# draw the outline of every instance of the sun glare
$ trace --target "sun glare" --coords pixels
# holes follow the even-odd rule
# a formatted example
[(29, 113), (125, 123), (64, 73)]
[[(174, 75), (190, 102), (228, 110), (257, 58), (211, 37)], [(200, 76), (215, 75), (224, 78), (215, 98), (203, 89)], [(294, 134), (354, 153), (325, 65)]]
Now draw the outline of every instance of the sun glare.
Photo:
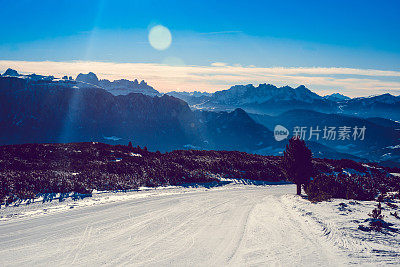
[(152, 27), (149, 33), (148, 38), (151, 46), (156, 49), (159, 50), (166, 50), (170, 46), (172, 41), (172, 37), (170, 32), (169, 29), (164, 26), (160, 25), (155, 25), (157, 26)]

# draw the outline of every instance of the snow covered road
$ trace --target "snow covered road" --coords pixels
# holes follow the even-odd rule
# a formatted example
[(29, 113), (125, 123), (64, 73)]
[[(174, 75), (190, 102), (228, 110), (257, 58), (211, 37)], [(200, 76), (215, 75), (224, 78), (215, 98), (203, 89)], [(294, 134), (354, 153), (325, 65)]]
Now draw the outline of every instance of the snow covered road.
[(65, 265), (123, 265), (156, 266), (164, 265), (181, 266), (266, 265), (299, 266), (332, 266), (345, 265), (349, 262), (345, 253), (331, 243), (326, 237), (326, 233), (308, 217), (297, 212), (286, 199), (284, 194), (292, 194), (296, 191), (294, 185), (264, 186), (246, 186), (242, 185), (208, 190), (194, 190), (180, 194), (161, 194), (145, 198), (131, 199), (86, 207), (36, 217), (22, 218), (0, 222), (0, 266)]

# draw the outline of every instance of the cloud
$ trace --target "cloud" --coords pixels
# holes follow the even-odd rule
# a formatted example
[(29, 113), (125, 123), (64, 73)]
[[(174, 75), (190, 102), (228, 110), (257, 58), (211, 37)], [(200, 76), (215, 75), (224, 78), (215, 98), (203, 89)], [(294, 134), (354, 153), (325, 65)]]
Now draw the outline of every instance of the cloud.
[(227, 63), (221, 62), (215, 62), (211, 64), (211, 66), (218, 67), (222, 67), (227, 66)]
[(272, 67), (268, 68), (236, 65), (231, 66), (221, 62), (215, 62), (208, 66), (173, 65), (149, 63), (125, 63), (103, 62), (73, 61), (64, 62), (48, 61), (14, 61), (0, 60), (0, 71), (4, 72), (9, 66), (23, 73), (34, 73), (52, 75), (59, 77), (66, 75), (75, 76), (80, 73), (95, 72), (100, 78), (113, 80), (123, 78), (132, 79), (143, 79), (158, 90), (164, 92), (175, 90), (186, 90), (190, 91), (197, 90), (213, 92), (217, 90), (224, 90), (235, 84), (249, 84), (270, 83), (279, 86), (289, 85), (296, 86), (303, 84), (321, 95), (334, 92), (340, 92), (350, 96), (363, 96), (388, 92), (396, 95), (400, 94), (400, 71), (347, 68), (324, 68), (320, 67), (308, 68), (294, 68)]

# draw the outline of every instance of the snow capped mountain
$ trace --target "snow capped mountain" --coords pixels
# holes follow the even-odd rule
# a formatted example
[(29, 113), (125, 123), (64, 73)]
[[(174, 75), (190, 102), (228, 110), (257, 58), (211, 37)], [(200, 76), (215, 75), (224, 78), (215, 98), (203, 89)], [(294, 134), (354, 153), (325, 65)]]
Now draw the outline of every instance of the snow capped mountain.
[(139, 83), (137, 79), (133, 81), (132, 81), (125, 79), (115, 80), (112, 82), (106, 79), (103, 79), (99, 81), (99, 85), (110, 92), (115, 95), (125, 95), (131, 93), (140, 93), (151, 96), (160, 96), (161, 94), (151, 86), (149, 85), (143, 80)]
[(212, 93), (196, 91), (191, 92), (181, 91), (183, 92), (177, 91), (172, 91), (167, 93), (168, 95), (177, 96), (194, 97), (208, 97), (212, 96)]
[(385, 93), (387, 94), (368, 96), (370, 97), (363, 97), (353, 99), (356, 101), (361, 101), (367, 104), (375, 103), (394, 104), (400, 102), (400, 98), (398, 95), (397, 97), (388, 93)]
[(397, 97), (387, 93), (387, 94), (378, 95), (367, 97), (363, 97), (355, 98), (344, 101), (339, 102), (340, 113), (344, 113), (364, 117), (378, 117), (390, 119), (397, 121), (400, 121), (400, 98), (398, 95)]
[(193, 92), (183, 92), (171, 91), (173, 92), (169, 92), (166, 94), (180, 99), (185, 101), (186, 102), (191, 106), (201, 105), (210, 100), (212, 93), (195, 91)]
[(327, 95), (322, 98), (337, 102), (339, 101), (343, 101), (351, 99), (351, 98), (342, 94), (338, 93), (332, 93), (334, 94)]
[(385, 94), (367, 97), (350, 98), (339, 93), (336, 93), (322, 97), (311, 91), (303, 85), (293, 88), (289, 86), (279, 87), (269, 84), (264, 83), (257, 86), (251, 84), (245, 85), (236, 85), (227, 90), (218, 91), (210, 95), (206, 94), (199, 94), (188, 92), (170, 92), (168, 94), (181, 99), (188, 103), (192, 109), (220, 111), (231, 111), (237, 108), (242, 108), (247, 112), (260, 114), (277, 115), (290, 110), (297, 109), (304, 109), (327, 113), (337, 113), (365, 117), (378, 117), (400, 121), (400, 96), (394, 96), (390, 94)]
[(251, 84), (245, 85), (236, 85), (227, 90), (217, 91), (210, 96), (194, 97), (188, 92), (175, 92), (167, 93), (187, 102), (193, 109), (221, 111), (233, 110), (236, 108), (243, 108), (246, 112), (273, 115), (278, 115), (284, 112), (295, 109), (304, 109), (327, 113), (337, 113), (365, 117), (378, 117), (395, 120), (400, 120), (400, 96), (394, 96), (390, 94), (386, 94), (368, 97), (350, 98), (339, 93), (336, 93), (322, 97), (311, 91), (303, 85), (293, 88), (289, 86), (279, 87), (269, 84), (264, 83), (257, 86)]
[[(273, 141), (273, 134), (270, 130), (277, 124), (293, 127), (299, 123), (304, 125), (367, 126), (369, 134), (365, 142), (358, 145), (355, 153), (342, 149), (339, 154), (342, 158), (354, 153), (356, 157), (373, 159), (384, 154), (391, 153), (391, 159), (396, 161), (400, 158), (392, 148), (389, 152), (380, 148), (394, 146), (399, 144), (390, 140), (399, 140), (394, 129), (400, 128), (387, 118), (398, 121), (400, 117), (399, 97), (388, 94), (370, 97), (350, 99), (336, 102), (322, 97), (303, 86), (295, 88), (285, 86), (280, 88), (270, 84), (250, 85), (236, 85), (227, 90), (217, 92), (213, 94), (196, 92), (172, 92), (159, 97), (149, 97), (161, 95), (144, 81), (120, 79), (112, 82), (108, 80), (99, 80), (94, 73), (80, 74), (76, 80), (56, 79), (51, 76), (43, 76), (34, 74), (15, 76), (18, 72), (10, 70), (0, 77), (0, 95), (1, 99), (0, 126), (8, 130), (0, 135), (0, 143), (13, 143), (98, 140), (119, 143), (125, 143), (133, 137), (138, 142), (160, 150), (176, 149), (192, 146), (203, 149), (217, 149), (247, 151), (275, 151), (279, 147)], [(328, 145), (339, 145), (332, 142), (324, 145), (325, 156), (336, 157), (338, 149), (334, 146), (327, 151)], [(248, 112), (264, 115), (255, 123), (255, 117), (249, 117)], [(190, 110), (188, 103), (193, 107), (197, 104), (202, 111)], [(363, 153), (375, 146), (374, 155)], [(363, 117), (377, 117), (370, 121), (359, 120)], [(65, 132), (65, 125), (74, 130)], [(342, 116), (346, 114), (360, 118)], [(266, 114), (276, 116), (271, 119)], [(22, 98), (25, 104), (21, 107)], [(133, 92), (142, 94), (129, 94)]]
[(244, 108), (248, 111), (253, 111), (258, 109), (263, 110), (265, 106), (273, 106), (284, 101), (286, 106), (297, 105), (297, 108), (303, 108), (312, 104), (317, 106), (327, 101), (317, 94), (311, 91), (303, 85), (293, 89), (291, 86), (277, 87), (271, 84), (264, 83), (257, 86), (251, 84), (245, 85), (235, 85), (227, 90), (218, 91), (212, 94), (195, 92), (170, 92), (168, 94), (181, 99), (185, 101), (195, 109), (224, 110), (233, 110), (239, 107)]
[(290, 86), (279, 87), (269, 84), (261, 84), (256, 87), (251, 84), (247, 85), (240, 85), (232, 86), (230, 89), (214, 93), (212, 97), (212, 102), (220, 104), (232, 104), (240, 106), (244, 105), (253, 104), (260, 104), (269, 101), (281, 100), (290, 101), (294, 100), (299, 101), (310, 103), (314, 102), (314, 100), (318, 100), (322, 99), (322, 97), (312, 92), (303, 85), (296, 88), (288, 87)]
[[(266, 146), (271, 145), (273, 134), (263, 126), (256, 123), (241, 109), (234, 112), (193, 112), (185, 102), (172, 96), (165, 95), (152, 97), (142, 94), (114, 95), (104, 89), (94, 85), (88, 86), (85, 82), (65, 80), (43, 81), (6, 76), (0, 78), (0, 128), (6, 130), (0, 132), (0, 144), (51, 142), (97, 141), (124, 144), (132, 140), (151, 149), (164, 151), (184, 148), (187, 144), (203, 149), (214, 149), (235, 150), (253, 152)], [(148, 85), (143, 82), (138, 84), (144, 86)]]
[(137, 79), (132, 81), (125, 79), (115, 80), (112, 82), (106, 79), (99, 80), (97, 76), (92, 71), (87, 74), (83, 74), (81, 73), (77, 76), (76, 81), (101, 87), (101, 88), (105, 89), (114, 95), (126, 95), (132, 93), (139, 93), (151, 96), (160, 96), (161, 94), (156, 90), (150, 86), (143, 80), (139, 83)]

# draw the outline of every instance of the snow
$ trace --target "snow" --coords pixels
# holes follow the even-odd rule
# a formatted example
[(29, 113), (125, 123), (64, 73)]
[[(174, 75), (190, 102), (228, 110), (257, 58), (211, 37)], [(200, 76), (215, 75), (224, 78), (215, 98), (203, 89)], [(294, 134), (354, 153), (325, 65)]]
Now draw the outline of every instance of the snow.
[[(285, 195), (282, 199), (288, 205), (292, 206), (292, 210), (301, 215), (310, 223), (310, 226), (323, 232), (325, 240), (340, 251), (343, 256), (348, 258), (346, 263), (355, 264), (368, 264), (372, 265), (387, 264), (400, 264), (400, 220), (389, 214), (394, 211), (385, 204), (382, 205), (384, 209), (383, 212), (385, 221), (393, 224), (397, 229), (397, 233), (393, 232), (383, 231), (382, 233), (373, 231), (369, 232), (365, 232), (358, 229), (358, 225), (368, 226), (365, 221), (377, 203), (374, 201), (357, 201), (338, 199), (327, 202), (322, 202), (314, 204), (304, 199), (300, 199), (294, 196)], [(399, 205), (399, 200), (396, 204)]]
[(104, 139), (114, 141), (118, 141), (122, 139), (122, 138), (114, 136), (106, 137), (108, 136), (103, 136)]
[(381, 159), (385, 159), (390, 158), (392, 153), (386, 153), (382, 155), (381, 158)]
[[(367, 218), (375, 203), (337, 200), (315, 204), (292, 194), (296, 191), (294, 185), (279, 183), (275, 185), (255, 183), (249, 180), (225, 179), (225, 186), (207, 187), (173, 186), (162, 188), (142, 188), (138, 191), (122, 192), (94, 192), (93, 197), (77, 201), (67, 200), (63, 202), (36, 203), (0, 209), (0, 266), (65, 265), (106, 265), (175, 266), (219, 266), (230, 265), (333, 266), (356, 264), (370, 265), (389, 264), (400, 264), (400, 238), (398, 233), (377, 233), (358, 230), (358, 225)], [(399, 226), (394, 216), (390, 218), (384, 204), (385, 220)]]
[(191, 149), (196, 150), (201, 149), (201, 147), (190, 144), (185, 144), (183, 147), (186, 149)]

